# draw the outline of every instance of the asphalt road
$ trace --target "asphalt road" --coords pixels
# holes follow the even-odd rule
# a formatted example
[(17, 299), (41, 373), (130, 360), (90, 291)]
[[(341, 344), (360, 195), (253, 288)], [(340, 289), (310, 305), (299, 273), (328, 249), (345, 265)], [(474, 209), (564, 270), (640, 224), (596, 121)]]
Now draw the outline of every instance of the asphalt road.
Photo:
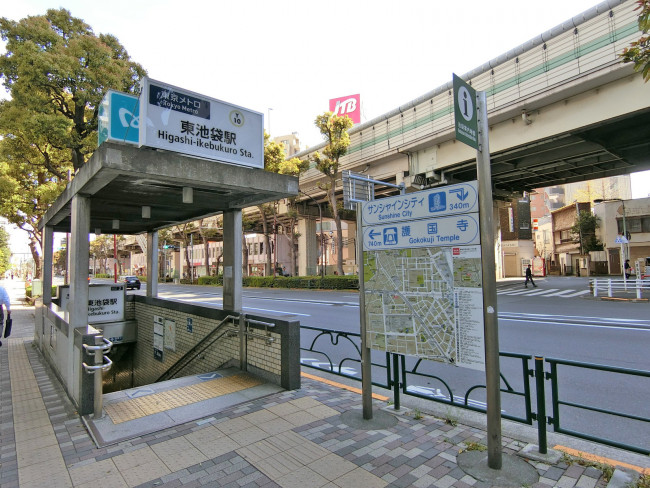
[[(588, 279), (572, 277), (551, 277), (537, 280), (538, 287), (525, 289), (521, 280), (498, 283), (499, 351), (596, 364), (628, 369), (650, 371), (650, 356), (647, 351), (650, 340), (650, 303), (616, 302), (593, 299), (588, 292)], [(354, 292), (311, 291), (245, 288), (243, 294), (243, 311), (263, 315), (267, 314), (300, 320), (302, 326), (357, 333), (359, 329), (358, 293)], [(650, 401), (650, 378), (565, 366), (558, 366), (558, 392), (562, 401), (593, 406), (599, 409), (648, 417)], [(650, 448), (650, 426), (646, 423), (625, 420), (563, 405), (559, 411), (562, 427), (618, 441)], [(456, 400), (463, 397), (471, 386), (484, 384), (484, 373), (424, 360), (417, 368), (430, 377), (406, 375), (410, 390), (429, 396), (449, 397), (448, 384)], [(357, 338), (334, 338), (336, 346), (329, 335), (319, 335), (316, 331), (303, 330), (301, 341), (303, 349), (309, 349), (317, 336), (315, 351), (302, 351), (302, 362), (328, 368), (330, 361), (346, 373), (358, 375), (359, 368), (355, 346)], [(159, 297), (222, 308), (221, 288), (165, 284), (159, 284)], [(523, 391), (524, 375), (521, 359), (501, 358), (501, 370), (508, 384), (518, 391)], [(502, 412), (516, 416), (525, 416), (522, 398), (505, 392), (502, 396)], [(470, 405), (483, 406), (484, 390), (479, 387), (470, 394)], [(378, 366), (373, 368), (373, 381), (386, 384), (386, 371)], [(552, 410), (550, 382), (546, 381), (547, 416), (558, 416)], [(373, 351), (373, 363), (385, 365), (385, 354)], [(406, 368), (410, 371), (417, 364), (413, 358), (406, 358)], [(128, 292), (145, 294), (144, 289)], [(545, 364), (546, 371), (550, 371), (550, 364)]]

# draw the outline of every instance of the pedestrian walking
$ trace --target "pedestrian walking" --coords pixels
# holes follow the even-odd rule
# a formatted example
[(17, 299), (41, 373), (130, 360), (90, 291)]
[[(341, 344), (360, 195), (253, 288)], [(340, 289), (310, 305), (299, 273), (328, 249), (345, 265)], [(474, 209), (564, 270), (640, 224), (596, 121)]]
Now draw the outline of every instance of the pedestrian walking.
[(626, 261), (625, 259), (624, 268), (625, 278), (628, 279), (630, 278), (631, 274), (631, 267), (629, 261), (629, 259), (627, 259)]
[[(6, 309), (7, 315), (7, 320), (10, 320), (11, 316), (10, 299), (8, 294), (5, 288), (0, 285), (0, 337), (2, 337), (2, 333), (4, 330), (4, 309)], [(0, 346), (3, 344), (0, 340)]]
[(525, 274), (525, 286), (527, 289), (528, 281), (530, 281), (534, 288), (536, 286), (534, 282), (531, 269), (531, 265), (529, 264), (526, 269)]

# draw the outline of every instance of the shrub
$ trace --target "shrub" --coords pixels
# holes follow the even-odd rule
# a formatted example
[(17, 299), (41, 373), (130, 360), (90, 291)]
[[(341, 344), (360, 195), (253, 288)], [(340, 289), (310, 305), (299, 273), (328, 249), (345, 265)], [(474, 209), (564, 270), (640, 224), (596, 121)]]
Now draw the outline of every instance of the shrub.
[[(25, 296), (28, 298), (32, 298), (32, 286), (29, 286), (25, 288)], [(51, 295), (52, 297), (56, 297), (57, 291), (57, 286), (52, 286), (51, 291)]]
[(243, 286), (254, 287), (274, 287), (274, 276), (249, 276), (247, 277), (243, 277)]
[(219, 276), (202, 276), (198, 278), (198, 284), (201, 285), (214, 285), (218, 286), (223, 285), (223, 278), (220, 274)]

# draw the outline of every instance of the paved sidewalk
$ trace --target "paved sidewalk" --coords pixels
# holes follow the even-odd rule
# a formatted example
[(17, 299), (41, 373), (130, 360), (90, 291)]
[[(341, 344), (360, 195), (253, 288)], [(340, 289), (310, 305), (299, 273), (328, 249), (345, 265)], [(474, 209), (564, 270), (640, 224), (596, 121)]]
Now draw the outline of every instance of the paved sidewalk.
[[(415, 410), (396, 415), (395, 426), (368, 430), (351, 427), (345, 417), (360, 415), (361, 397), (356, 393), (312, 378), (303, 378), (303, 388), (297, 391), (282, 392), (230, 408), (202, 419), (99, 449), (95, 445), (61, 387), (32, 344), (33, 308), (14, 306), (13, 311), (15, 333), (0, 346), (0, 483), (3, 488), (25, 487), (199, 487), (370, 487), (478, 487), (499, 486), (474, 479), (457, 466), (457, 454), (464, 449), (487, 444), (485, 430), (479, 426), (464, 425), (429, 415), (414, 415)], [(595, 488), (608, 486), (599, 469), (569, 462), (564, 458), (553, 464), (529, 461), (541, 477), (533, 487)], [(503, 453), (514, 454), (523, 450), (527, 442), (503, 434)], [(386, 403), (377, 401), (376, 408), (384, 407)]]

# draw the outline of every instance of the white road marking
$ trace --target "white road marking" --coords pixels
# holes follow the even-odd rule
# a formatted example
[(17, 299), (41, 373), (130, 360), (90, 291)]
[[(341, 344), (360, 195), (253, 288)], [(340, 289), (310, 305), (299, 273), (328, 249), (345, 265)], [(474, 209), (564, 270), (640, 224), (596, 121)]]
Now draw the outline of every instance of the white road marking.
[(561, 297), (565, 298), (579, 296), (584, 295), (591, 292), (588, 290), (583, 290), (570, 294), (566, 294)]
[(538, 296), (554, 292), (560, 290), (558, 289), (536, 289), (538, 290), (534, 290), (527, 294), (527, 296)]
[(630, 330), (646, 332), (650, 332), (650, 328), (636, 327), (629, 327), (610, 325), (606, 325), (588, 324), (578, 323), (562, 322), (541, 320), (527, 319), (520, 319), (505, 317), (499, 317), (499, 320), (521, 322), (531, 323), (531, 322), (549, 325), (572, 326), (578, 327), (597, 328), (601, 328), (619, 330)]
[(253, 310), (267, 312), (282, 314), (289, 315), (296, 315), (308, 317), (312, 317), (311, 316), (310, 314), (305, 314), (294, 312), (281, 311), (277, 310), (265, 309), (258, 308), (244, 307), (245, 310)]

